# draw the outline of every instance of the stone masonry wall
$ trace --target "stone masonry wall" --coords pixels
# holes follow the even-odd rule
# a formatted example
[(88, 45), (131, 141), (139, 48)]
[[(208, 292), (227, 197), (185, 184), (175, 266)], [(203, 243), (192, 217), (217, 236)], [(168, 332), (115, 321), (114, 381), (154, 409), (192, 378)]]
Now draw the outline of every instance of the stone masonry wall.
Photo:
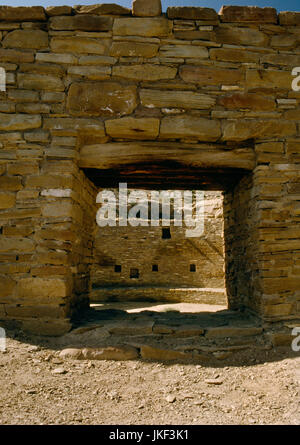
[(131, 164), (175, 161), (189, 167), (214, 170), (228, 178), (233, 177), (233, 170), (246, 173), (238, 184), (225, 190), (225, 229), (229, 306), (249, 308), (268, 321), (300, 319), (300, 247), (299, 234), (300, 202), (300, 130), (299, 126), (300, 92), (292, 90), (292, 69), (300, 65), (300, 13), (284, 12), (279, 14), (272, 8), (224, 6), (219, 14), (209, 8), (172, 7), (161, 15), (160, 2), (136, 0), (132, 11), (116, 5), (101, 5), (72, 7), (0, 7), (0, 67), (6, 70), (6, 90), (0, 92), (0, 320), (35, 332), (60, 334), (70, 328), (73, 314), (86, 303), (92, 242), (91, 234), (94, 226), (96, 188), (80, 169), (93, 168), (108, 169)]

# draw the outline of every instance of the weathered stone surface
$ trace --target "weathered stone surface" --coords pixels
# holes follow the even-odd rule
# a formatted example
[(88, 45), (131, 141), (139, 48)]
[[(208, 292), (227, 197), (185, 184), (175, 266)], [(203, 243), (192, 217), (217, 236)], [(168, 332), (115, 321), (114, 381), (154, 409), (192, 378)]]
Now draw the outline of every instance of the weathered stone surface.
[(48, 34), (44, 31), (40, 30), (31, 30), (15, 30), (7, 34), (2, 43), (3, 48), (13, 48), (34, 49), (40, 49), (48, 47)]
[(242, 50), (222, 48), (218, 48), (216, 49), (211, 49), (209, 53), (211, 61), (212, 60), (216, 60), (243, 63), (258, 63), (261, 56), (259, 53), (249, 52)]
[(18, 253), (33, 252), (35, 248), (35, 244), (32, 240), (28, 238), (2, 237), (0, 240), (0, 252), (16, 252)]
[(72, 7), (70, 6), (50, 6), (46, 8), (46, 12), (47, 16), (51, 17), (56, 16), (62, 16), (71, 15), (72, 13)]
[(269, 39), (267, 35), (257, 29), (236, 27), (224, 27), (220, 26), (215, 30), (216, 36), (216, 42), (224, 44), (225, 43), (229, 44), (258, 46), (262, 47), (267, 46)]
[(13, 291), (15, 286), (15, 281), (11, 278), (5, 275), (0, 275), (0, 293), (1, 297), (6, 297), (10, 295)]
[(46, 53), (42, 52), (36, 54), (36, 61), (41, 62), (53, 63), (60, 64), (75, 64), (77, 63), (77, 59), (74, 55), (70, 54), (55, 53), (51, 52), (52, 53)]
[(144, 64), (142, 65), (134, 65), (114, 66), (112, 72), (113, 76), (139, 81), (154, 81), (166, 79), (175, 79), (177, 72), (177, 68), (170, 67), (166, 66), (153, 65), (149, 64)]
[(167, 91), (163, 90), (141, 89), (140, 94), (141, 104), (149, 108), (153, 108), (156, 107), (161, 108), (165, 107), (170, 108), (199, 109), (207, 109), (212, 108), (215, 104), (216, 100), (211, 96), (190, 91)]
[(200, 85), (234, 85), (243, 79), (243, 73), (239, 70), (234, 70), (218, 68), (210, 67), (195, 66), (185, 65), (180, 68), (179, 74), (182, 79), (186, 82), (196, 83)]
[(95, 39), (76, 36), (72, 37), (53, 37), (50, 44), (52, 51), (62, 53), (77, 53), (79, 54), (84, 53), (97, 54), (102, 55), (108, 52), (109, 43), (107, 40), (103, 39), (98, 40), (96, 39)]
[(73, 76), (77, 76), (84, 77), (91, 80), (102, 80), (109, 79), (110, 77), (111, 72), (111, 68), (106, 66), (72, 66), (68, 68), (68, 74)]
[(85, 14), (106, 15), (130, 15), (131, 11), (130, 9), (124, 7), (117, 4), (97, 4), (93, 5), (85, 5), (75, 6), (75, 9), (77, 14)]
[(33, 62), (34, 60), (34, 53), (21, 51), (21, 50), (8, 49), (4, 49), (0, 48), (0, 57), (1, 63), (4, 62), (18, 63), (23, 62)]
[(219, 14), (221, 21), (226, 22), (234, 23), (235, 22), (245, 22), (268, 23), (277, 23), (277, 13), (276, 9), (267, 7), (263, 8), (258, 7), (254, 6), (222, 6)]
[(186, 138), (184, 137), (194, 138), (203, 141), (215, 141), (219, 139), (221, 135), (221, 130), (219, 122), (207, 119), (190, 116), (175, 116), (173, 117), (167, 117), (163, 118), (161, 122), (160, 137), (165, 138)]
[(17, 191), (22, 189), (23, 187), (21, 182), (21, 178), (19, 178), (11, 176), (6, 176), (6, 175), (0, 177), (0, 187), (2, 190), (11, 191)]
[(162, 0), (133, 0), (132, 5), (132, 14), (133, 16), (142, 17), (151, 17), (160, 16), (162, 12), (161, 1)]
[(188, 7), (167, 7), (167, 16), (171, 19), (178, 19), (197, 20), (210, 21), (214, 21), (218, 20), (218, 16), (215, 10), (211, 8), (196, 7), (192, 7), (186, 6)]
[(141, 18), (137, 17), (135, 18), (121, 18), (115, 19), (113, 29), (113, 34), (123, 36), (131, 36), (154, 37), (167, 37), (172, 29), (172, 22), (164, 18)]
[(39, 6), (25, 7), (0, 6), (0, 21), (18, 22), (33, 21), (43, 21), (47, 19), (45, 13), (44, 8)]
[(73, 83), (69, 90), (67, 106), (71, 114), (81, 116), (107, 116), (131, 114), (137, 105), (136, 98), (136, 87), (132, 86), (123, 86), (117, 82), (87, 83)]
[(0, 130), (2, 131), (25, 130), (37, 128), (41, 127), (42, 122), (40, 116), (30, 116), (23, 114), (9, 114), (1, 113), (0, 126)]
[(30, 333), (37, 335), (54, 336), (59, 336), (63, 335), (71, 330), (72, 324), (69, 319), (64, 319), (58, 320), (55, 318), (48, 319), (46, 318), (35, 319), (37, 318), (30, 318), (28, 319), (22, 320), (21, 325), (23, 330)]
[(300, 12), (293, 12), (285, 11), (279, 13), (279, 21), (280, 25), (287, 26), (295, 26), (300, 25)]
[(113, 19), (109, 17), (103, 17), (96, 15), (76, 15), (74, 16), (64, 16), (54, 17), (50, 19), (50, 28), (54, 30), (72, 30), (91, 31), (95, 31), (99, 32), (104, 31), (109, 31), (112, 29)]
[(3, 192), (0, 192), (0, 209), (5, 209), (14, 207), (16, 201), (16, 197), (15, 194), (11, 194)]
[(81, 360), (130, 360), (138, 358), (139, 354), (137, 349), (131, 346), (127, 346), (108, 347), (104, 348), (100, 348), (68, 349), (62, 350), (59, 355), (63, 360), (67, 358)]
[(113, 42), (112, 46), (110, 50), (110, 55), (116, 57), (141, 57), (150, 58), (155, 57), (158, 51), (158, 45), (148, 43), (128, 42)]
[(290, 72), (286, 71), (274, 70), (246, 70), (246, 83), (249, 90), (276, 90), (281, 89), (290, 90), (293, 77)]
[(250, 109), (262, 111), (274, 110), (276, 108), (276, 104), (274, 100), (265, 96), (251, 93), (236, 93), (223, 97), (218, 100), (218, 103), (226, 108), (231, 109)]
[(209, 338), (224, 337), (222, 338), (235, 337), (246, 337), (261, 334), (262, 332), (262, 328), (260, 327), (243, 327), (227, 326), (224, 326), (220, 327), (216, 327), (207, 329), (205, 336), (205, 337)]
[(26, 74), (18, 73), (18, 84), (20, 88), (28, 89), (33, 90), (45, 90), (60, 91), (64, 91), (65, 87), (61, 79), (55, 76), (42, 74)]
[(244, 119), (246, 120), (232, 121), (228, 120), (223, 123), (223, 135), (222, 139), (226, 141), (238, 141), (261, 138), (274, 137), (278, 137), (291, 136), (295, 135), (297, 131), (294, 122), (285, 121), (269, 120), (256, 120)]
[(146, 140), (149, 139), (154, 139), (158, 136), (160, 123), (159, 119), (151, 118), (147, 118), (137, 119), (128, 117), (123, 119), (109, 120), (105, 121), (105, 126), (107, 134), (112, 137), (117, 138), (142, 139)]
[(49, 300), (47, 299), (63, 298), (70, 295), (70, 286), (67, 281), (59, 278), (51, 279), (33, 277), (29, 278), (23, 278), (18, 281), (17, 288), (17, 294), (20, 298), (31, 299), (34, 301), (41, 301), (44, 299)]
[(198, 58), (196, 59), (208, 58), (208, 51), (207, 49), (200, 46), (184, 45), (164, 45), (160, 47), (159, 55), (162, 57), (167, 57), (190, 58)]
[(104, 130), (104, 125), (102, 121), (90, 119), (63, 118), (44, 118), (44, 128), (49, 129), (53, 131), (55, 130), (63, 132), (64, 130), (67, 131), (72, 130), (76, 132), (81, 131), (81, 130), (100, 133), (104, 136), (105, 135)]

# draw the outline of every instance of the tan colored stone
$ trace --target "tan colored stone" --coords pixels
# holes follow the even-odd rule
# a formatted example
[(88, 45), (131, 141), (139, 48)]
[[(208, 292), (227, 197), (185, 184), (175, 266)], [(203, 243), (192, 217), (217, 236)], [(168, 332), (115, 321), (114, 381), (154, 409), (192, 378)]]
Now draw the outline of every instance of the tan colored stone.
[(96, 32), (110, 31), (112, 28), (113, 20), (109, 17), (103, 17), (96, 15), (85, 15), (81, 15), (69, 16), (64, 16), (54, 17), (50, 19), (50, 29), (57, 30), (68, 30), (91, 31), (98, 31)]
[(90, 83), (87, 82), (83, 83), (73, 83), (69, 90), (67, 106), (72, 115), (85, 116), (106, 116), (131, 114), (137, 106), (136, 97), (136, 87), (132, 86), (124, 86), (116, 82), (106, 82)]
[(264, 315), (264, 316), (269, 317), (282, 317), (290, 315), (292, 308), (292, 304), (288, 303), (287, 304), (283, 304), (267, 305), (263, 307)]
[(30, 238), (1, 237), (0, 242), (0, 252), (18, 252), (16, 253), (34, 252), (35, 248), (35, 243)]
[(68, 68), (68, 74), (72, 76), (77, 76), (84, 77), (91, 80), (102, 80), (109, 79), (110, 77), (111, 71), (111, 67), (103, 66), (84, 66), (80, 65), (82, 66), (72, 66)]
[(20, 279), (17, 285), (17, 292), (18, 298), (23, 299), (29, 299), (33, 302), (35, 301), (39, 301), (64, 298), (70, 295), (70, 284), (65, 280), (56, 278), (54, 279), (48, 279), (33, 277), (28, 278), (24, 278)]
[(0, 179), (0, 189), (8, 191), (17, 191), (22, 189), (23, 188), (21, 180), (21, 178), (12, 176), (1, 176)]
[(168, 57), (191, 58), (198, 58), (196, 59), (208, 58), (208, 50), (205, 48), (199, 46), (187, 45), (164, 45), (160, 47), (159, 55), (163, 57)]
[(12, 48), (33, 49), (42, 49), (48, 47), (48, 33), (44, 31), (40, 30), (36, 30), (15, 30), (7, 34), (2, 43), (3, 48)]
[(99, 56), (95, 55), (97, 56), (81, 56), (78, 61), (79, 65), (106, 65), (110, 66), (115, 64), (117, 61), (117, 59), (113, 57), (105, 56)]
[(16, 110), (18, 113), (37, 114), (49, 114), (50, 112), (50, 106), (46, 104), (34, 103), (27, 103), (25, 104), (17, 104), (16, 106)]
[(279, 21), (280, 25), (287, 26), (295, 26), (300, 25), (300, 12), (295, 12), (285, 11), (279, 13)]
[(155, 57), (158, 51), (158, 45), (146, 43), (132, 42), (113, 42), (110, 52), (110, 55), (116, 57), (141, 57), (150, 58)]
[(65, 69), (62, 67), (58, 65), (42, 63), (36, 63), (32, 64), (24, 63), (26, 64), (21, 64), (19, 67), (19, 71), (23, 73), (36, 74), (48, 74), (53, 75), (58, 77), (62, 77), (65, 73)]
[(262, 328), (260, 327), (249, 327), (221, 326), (223, 327), (208, 328), (206, 332), (205, 337), (210, 338), (216, 338), (241, 337), (245, 337), (257, 335), (262, 333)]
[(60, 78), (51, 75), (39, 74), (32, 74), (28, 73), (24, 74), (20, 73), (18, 75), (18, 84), (20, 88), (36, 90), (44, 90), (59, 91), (64, 91), (65, 87), (64, 84)]
[(292, 68), (300, 65), (300, 56), (280, 53), (281, 54), (265, 54), (261, 56), (261, 64), (266, 64), (266, 63), (274, 65), (285, 66), (289, 66)]
[(24, 103), (31, 102), (37, 102), (39, 101), (39, 97), (38, 92), (34, 91), (17, 89), (12, 89), (8, 90), (8, 98), (13, 101), (18, 102), (26, 102)]
[(268, 7), (261, 8), (256, 6), (222, 6), (222, 7), (219, 13), (222, 22), (227, 22), (231, 23), (238, 22), (238, 23), (243, 22), (268, 23), (277, 23), (277, 13), (276, 9)]
[(271, 39), (271, 44), (270, 42), (271, 47), (273, 47), (277, 49), (291, 49), (296, 48), (299, 42), (299, 37), (293, 34), (287, 34), (283, 35), (281, 34), (279, 35), (273, 36)]
[(179, 73), (180, 77), (186, 82), (196, 83), (200, 85), (234, 85), (239, 82), (243, 79), (243, 73), (239, 70), (234, 70), (218, 68), (210, 67), (194, 66), (186, 65), (181, 67)]
[(297, 130), (294, 122), (283, 121), (273, 120), (256, 120), (244, 119), (246, 120), (232, 121), (230, 120), (223, 122), (223, 135), (222, 139), (226, 141), (240, 141), (260, 138), (275, 137), (279, 137), (292, 136), (296, 134)]
[(56, 16), (62, 16), (71, 15), (72, 13), (72, 7), (70, 6), (50, 6), (46, 8), (46, 12), (47, 16), (51, 17)]
[(166, 79), (175, 79), (177, 72), (177, 68), (170, 67), (166, 66), (153, 65), (149, 64), (143, 64), (141, 65), (134, 65), (114, 66), (112, 72), (113, 76), (139, 81), (154, 81)]
[(62, 319), (58, 320), (54, 318), (49, 319), (45, 318), (35, 319), (37, 318), (30, 318), (28, 319), (22, 320), (21, 325), (23, 330), (30, 333), (35, 335), (56, 336), (61, 336), (65, 334), (71, 330), (72, 324), (69, 319)]
[(11, 194), (3, 192), (0, 192), (0, 209), (5, 209), (14, 207), (16, 201), (16, 197), (15, 194)]
[(96, 132), (102, 134), (102, 136), (105, 136), (104, 125), (102, 121), (90, 119), (62, 118), (44, 118), (44, 128), (52, 130), (52, 132), (56, 131), (63, 133), (68, 132), (72, 130), (75, 134), (75, 135), (82, 130), (86, 131), (90, 131), (91, 133)]
[(276, 104), (274, 100), (265, 96), (252, 93), (235, 93), (228, 96), (222, 97), (218, 100), (218, 104), (223, 106), (229, 109), (249, 109), (261, 111), (267, 111), (276, 109)]
[(31, 129), (37, 128), (41, 127), (42, 122), (40, 116), (30, 116), (23, 114), (9, 114), (1, 113), (0, 124), (0, 131), (26, 130)]
[(221, 135), (221, 130), (219, 122), (203, 118), (200, 118), (192, 116), (188, 116), (177, 116), (167, 117), (163, 118), (161, 122), (160, 137), (165, 138), (194, 138), (198, 140), (205, 141), (215, 141), (219, 139)]
[(131, 11), (130, 9), (124, 7), (117, 4), (96, 4), (94, 5), (85, 5), (75, 6), (76, 13), (79, 14), (85, 14), (106, 15), (118, 15), (116, 16), (125, 15), (130, 15)]
[(153, 17), (160, 16), (162, 12), (161, 0), (133, 0), (132, 5), (132, 14), (133, 16), (142, 17)]
[(41, 62), (53, 63), (60, 64), (76, 64), (78, 59), (74, 56), (70, 54), (53, 53), (47, 53), (41, 52), (43, 53), (37, 53), (36, 56), (36, 61)]
[(161, 108), (165, 107), (169, 108), (200, 109), (208, 109), (212, 108), (215, 104), (215, 99), (211, 96), (190, 91), (167, 91), (163, 90), (141, 89), (140, 94), (141, 104), (149, 108), (153, 108), (156, 107)]
[(167, 16), (171, 19), (182, 19), (193, 20), (214, 21), (218, 21), (218, 16), (215, 10), (211, 8), (196, 7), (192, 7), (186, 6), (188, 7), (167, 7)]
[(290, 72), (286, 71), (274, 70), (246, 70), (246, 83), (249, 90), (276, 90), (281, 89), (290, 90), (293, 77)]
[(220, 26), (215, 30), (216, 36), (216, 41), (219, 43), (226, 44), (244, 45), (259, 46), (263, 47), (268, 45), (269, 39), (267, 35), (256, 29), (249, 28), (229, 27), (224, 27)]
[(167, 37), (170, 33), (172, 29), (172, 22), (164, 18), (144, 18), (135, 17), (131, 18), (119, 18), (115, 19), (113, 29), (113, 35), (128, 36), (155, 37)]
[(158, 136), (160, 123), (159, 119), (149, 118), (137, 119), (129, 117), (125, 118), (105, 121), (105, 126), (107, 134), (112, 137), (117, 138), (140, 139), (154, 139)]
[(209, 53), (211, 61), (212, 60), (216, 60), (233, 62), (248, 63), (258, 63), (260, 58), (260, 54), (258, 53), (251, 52), (242, 50), (223, 48), (218, 48), (216, 49), (211, 49)]
[(198, 40), (202, 41), (204, 40), (208, 42), (199, 42), (205, 46), (209, 47), (212, 46), (220, 46), (220, 45), (213, 42), (215, 39), (214, 33), (209, 31), (203, 30), (205, 31), (199, 30), (182, 30), (178, 31), (175, 31), (174, 34), (176, 38), (176, 39), (183, 40), (193, 41), (193, 43)]
[(15, 50), (13, 49), (6, 49), (0, 48), (0, 57), (1, 63), (4, 62), (20, 63), (21, 62), (33, 62), (34, 60), (34, 53)]
[(0, 6), (0, 21), (21, 22), (32, 21), (30, 22), (37, 21), (45, 21), (46, 19), (44, 8), (40, 7), (41, 6), (22, 7)]
[(50, 45), (52, 51), (62, 53), (78, 53), (76, 54), (86, 53), (103, 55), (108, 51), (109, 43), (106, 39), (97, 40), (97, 39), (75, 36), (73, 37), (52, 37)]
[(0, 275), (0, 294), (2, 298), (5, 297), (9, 296), (13, 292), (15, 285), (15, 281), (11, 278), (5, 275)]

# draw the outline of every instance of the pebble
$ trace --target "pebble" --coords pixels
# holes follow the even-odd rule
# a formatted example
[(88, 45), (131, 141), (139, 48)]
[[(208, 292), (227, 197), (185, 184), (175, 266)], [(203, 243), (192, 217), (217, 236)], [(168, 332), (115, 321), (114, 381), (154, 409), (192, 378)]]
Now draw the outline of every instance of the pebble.
[(174, 403), (176, 401), (176, 397), (172, 395), (168, 395), (165, 399), (168, 403)]
[(62, 374), (66, 374), (67, 372), (68, 371), (63, 368), (55, 368), (52, 372), (52, 374), (58, 375)]
[(222, 380), (218, 378), (213, 378), (215, 379), (207, 379), (206, 378), (205, 383), (212, 385), (220, 385), (224, 382)]

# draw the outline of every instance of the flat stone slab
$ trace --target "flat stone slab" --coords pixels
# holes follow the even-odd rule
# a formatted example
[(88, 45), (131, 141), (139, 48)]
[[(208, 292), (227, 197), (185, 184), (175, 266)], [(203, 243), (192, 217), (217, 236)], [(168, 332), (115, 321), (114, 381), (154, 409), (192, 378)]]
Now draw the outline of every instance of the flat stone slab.
[(71, 348), (65, 349), (60, 352), (59, 357), (64, 359), (69, 358), (79, 360), (129, 360), (134, 359), (139, 357), (138, 350), (131, 346), (120, 346), (116, 347), (96, 348), (85, 348), (81, 349)]

